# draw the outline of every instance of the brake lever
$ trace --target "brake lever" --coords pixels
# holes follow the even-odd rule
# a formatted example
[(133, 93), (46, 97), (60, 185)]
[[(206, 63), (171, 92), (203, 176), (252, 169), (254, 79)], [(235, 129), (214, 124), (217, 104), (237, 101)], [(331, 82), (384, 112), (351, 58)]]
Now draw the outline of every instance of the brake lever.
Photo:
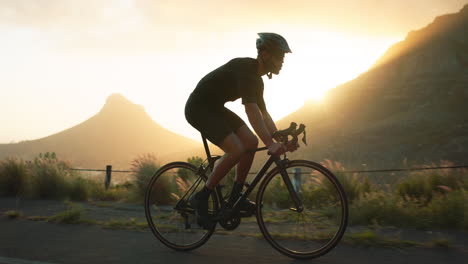
[(303, 134), (302, 142), (307, 146), (306, 137), (306, 132), (304, 129)]

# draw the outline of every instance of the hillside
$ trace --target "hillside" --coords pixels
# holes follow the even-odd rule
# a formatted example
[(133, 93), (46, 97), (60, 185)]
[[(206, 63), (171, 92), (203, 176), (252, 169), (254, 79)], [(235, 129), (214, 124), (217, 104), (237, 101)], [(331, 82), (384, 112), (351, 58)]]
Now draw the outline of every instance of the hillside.
[(0, 159), (9, 156), (19, 156), (29, 160), (40, 153), (51, 152), (56, 152), (59, 157), (71, 161), (74, 166), (89, 168), (103, 168), (108, 164), (113, 165), (115, 169), (128, 169), (131, 161), (139, 155), (147, 153), (154, 153), (162, 163), (174, 159), (180, 159), (184, 160), (195, 153), (200, 152), (201, 144), (195, 141), (176, 134), (162, 127), (156, 123), (148, 116), (143, 107), (132, 103), (119, 94), (112, 94), (99, 113), (84, 122), (64, 131), (41, 139), (12, 144), (0, 144)]
[(405, 159), (410, 163), (425, 164), (447, 160), (460, 164), (468, 162), (468, 119), (466, 103), (468, 99), (468, 4), (460, 12), (437, 17), (431, 24), (419, 30), (410, 32), (405, 40), (392, 46), (375, 64), (369, 71), (350, 81), (331, 90), (322, 104), (311, 102), (279, 122), (281, 127), (287, 126), (290, 121), (304, 122), (308, 127), (310, 147), (302, 148), (294, 157), (305, 157), (318, 160), (329, 159), (341, 161), (353, 168), (366, 163), (378, 166), (401, 165)]

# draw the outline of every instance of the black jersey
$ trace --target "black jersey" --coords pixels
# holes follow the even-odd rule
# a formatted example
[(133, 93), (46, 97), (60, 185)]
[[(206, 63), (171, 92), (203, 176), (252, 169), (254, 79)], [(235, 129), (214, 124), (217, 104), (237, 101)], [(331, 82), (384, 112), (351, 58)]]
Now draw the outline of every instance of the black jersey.
[(201, 79), (192, 93), (191, 98), (196, 101), (202, 102), (206, 105), (216, 107), (222, 106), (229, 101), (234, 101), (240, 98), (242, 99), (242, 104), (251, 103), (256, 103), (260, 110), (264, 111), (266, 108), (263, 96), (264, 86), (262, 78), (258, 75), (257, 68), (257, 61), (252, 58), (236, 58), (231, 60), (227, 63), (214, 70)]

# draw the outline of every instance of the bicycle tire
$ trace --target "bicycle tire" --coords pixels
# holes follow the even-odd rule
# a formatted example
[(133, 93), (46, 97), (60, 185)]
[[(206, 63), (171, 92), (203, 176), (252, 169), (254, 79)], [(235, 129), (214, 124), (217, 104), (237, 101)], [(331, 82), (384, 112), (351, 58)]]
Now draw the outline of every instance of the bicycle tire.
[[(214, 231), (216, 226), (209, 230), (205, 230), (197, 225), (194, 209), (189, 206), (187, 202), (190, 196), (204, 186), (204, 179), (198, 175), (198, 168), (191, 164), (184, 162), (173, 162), (163, 166), (154, 174), (149, 183), (146, 192), (144, 205), (147, 222), (152, 232), (164, 245), (175, 250), (182, 251), (187, 251), (195, 249), (206, 243)], [(210, 199), (211, 210), (216, 212), (218, 207), (217, 196), (213, 193)]]
[[(309, 259), (318, 257), (327, 253), (335, 247), (341, 239), (345, 232), (348, 219), (348, 204), (346, 195), (341, 185), (335, 176), (326, 168), (315, 162), (303, 160), (295, 160), (284, 163), (290, 179), (296, 177), (296, 187), (304, 207), (303, 212), (295, 212), (288, 208), (295, 207), (286, 187), (281, 185), (283, 181), (278, 166), (271, 170), (262, 182), (257, 193), (257, 208), (256, 212), (257, 222), (264, 237), (275, 249), (286, 256), (298, 259)], [(301, 222), (295, 230), (291, 223), (294, 219)], [(302, 172), (295, 174), (300, 176), (294, 176), (293, 169), (302, 168)]]

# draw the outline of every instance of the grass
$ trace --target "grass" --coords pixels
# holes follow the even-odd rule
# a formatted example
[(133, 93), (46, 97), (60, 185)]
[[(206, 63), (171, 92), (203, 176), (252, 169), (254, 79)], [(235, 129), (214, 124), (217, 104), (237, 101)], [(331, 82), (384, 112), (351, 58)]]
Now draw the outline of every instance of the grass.
[[(466, 175), (461, 171), (438, 170), (440, 171), (423, 171), (410, 174), (409, 176), (398, 184), (396, 190), (398, 194), (402, 199), (407, 200), (413, 199), (425, 205), (431, 202), (434, 197), (438, 195), (443, 195), (448, 193), (466, 188), (466, 180), (464, 179)], [(444, 162), (440, 164), (434, 164), (431, 166), (454, 166), (450, 163)]]
[(70, 174), (67, 170), (71, 167), (65, 162), (54, 158), (45, 157), (41, 157), (35, 159), (31, 166), (31, 181), (33, 185), (32, 196), (42, 199), (59, 199), (59, 200), (67, 198), (67, 189), (69, 188), (67, 180)]
[(31, 178), (29, 173), (28, 167), (25, 161), (21, 159), (15, 158), (7, 158), (7, 159), (0, 161), (0, 195), (14, 196), (23, 195), (27, 192), (30, 186), (30, 180)]
[[(415, 247), (420, 248), (449, 248), (453, 245), (450, 239), (443, 238), (435, 239), (425, 243), (423, 243), (395, 238), (387, 238), (377, 234), (368, 229), (357, 233), (349, 234), (345, 234), (340, 243), (344, 243), (353, 246), (370, 248), (368, 247), (389, 248), (411, 248)], [(285, 233), (283, 234), (274, 234), (275, 238), (284, 240), (291, 239), (302, 241), (307, 241), (309, 240), (325, 242), (329, 236), (308, 236)], [(216, 234), (221, 235), (236, 235), (246, 237), (263, 238), (262, 234), (258, 232), (249, 233), (243, 232), (232, 233), (232, 231), (218, 230), (217, 229)]]
[(429, 241), (425, 242), (418, 242), (407, 240), (403, 240), (397, 237), (395, 238), (388, 238), (381, 235), (377, 234), (371, 230), (365, 230), (360, 232), (348, 234), (345, 234), (343, 241), (346, 243), (357, 246), (370, 247), (378, 247), (401, 248), (415, 247), (422, 248), (448, 248), (452, 247), (453, 243), (451, 239), (444, 237), (434, 238)]
[(67, 202), (68, 206), (69, 206), (67, 210), (54, 215), (49, 217), (47, 217), (47, 221), (50, 222), (59, 223), (72, 224), (76, 224), (83, 223), (82, 214), (83, 208), (73, 203)]
[(105, 189), (104, 185), (102, 183), (98, 183), (94, 181), (91, 181), (88, 187), (91, 191), (90, 196), (86, 201), (103, 202), (128, 201), (133, 201), (132, 189), (132, 185), (111, 186), (109, 189)]
[[(352, 202), (367, 193), (371, 191), (371, 186), (367, 177), (362, 176), (356, 173), (350, 176), (344, 173), (345, 169), (341, 163), (337, 162), (333, 162), (329, 160), (325, 160), (322, 164), (327, 168), (332, 171), (341, 184), (347, 196), (349, 202)], [(334, 187), (330, 185), (332, 184), (327, 182), (329, 188), (332, 190), (331, 193), (334, 193)]]
[(78, 172), (69, 170), (73, 167), (66, 161), (58, 159), (56, 155), (52, 153), (47, 153), (44, 155), (41, 154), (32, 161), (27, 161), (17, 158), (10, 158), (0, 161), (0, 195), (21, 197), (39, 199), (52, 199), (61, 200), (84, 201), (96, 200), (109, 201), (113, 201), (129, 199), (131, 192), (131, 185), (114, 186), (107, 190), (104, 188), (103, 183), (88, 179), (83, 178)]
[[(67, 210), (63, 211), (51, 216), (33, 216), (27, 217), (28, 220), (37, 221), (43, 221), (55, 223), (68, 224), (78, 224), (95, 225), (100, 226), (104, 228), (110, 229), (127, 230), (143, 230), (148, 228), (146, 221), (144, 222), (138, 221), (134, 218), (129, 218), (128, 220), (116, 219), (112, 219), (108, 221), (98, 221), (91, 219), (83, 217), (83, 213), (84, 209), (83, 207), (71, 202), (65, 202), (68, 206)], [(9, 215), (15, 215), (18, 213), (15, 211), (10, 211)]]
[(136, 196), (135, 200), (143, 201), (148, 184), (154, 174), (159, 168), (160, 166), (158, 162), (156, 157), (152, 154), (145, 154), (139, 156), (132, 161), (131, 165), (132, 169), (135, 173), (133, 174), (135, 186), (134, 187), (134, 193)]
[[(407, 174), (403, 176), (391, 186), (369, 181), (368, 177), (356, 174), (350, 175), (343, 173), (344, 167), (339, 162), (325, 161), (324, 165), (333, 171), (340, 180), (348, 196), (350, 208), (349, 225), (371, 226), (376, 223), (383, 226), (394, 226), (399, 228), (438, 229), (453, 229), (461, 231), (468, 231), (468, 170), (441, 170), (421, 171)], [(0, 195), (14, 196), (38, 199), (50, 199), (93, 202), (97, 204), (112, 201), (120, 201), (142, 203), (147, 182), (159, 166), (154, 156), (147, 154), (136, 158), (133, 163), (133, 168), (136, 172), (132, 182), (118, 186), (113, 186), (106, 190), (103, 183), (83, 178), (80, 174), (68, 170), (72, 167), (69, 162), (58, 159), (52, 152), (37, 156), (33, 161), (27, 161), (17, 158), (10, 158), (0, 161)], [(278, 207), (290, 208), (288, 193), (282, 181), (274, 179), (265, 194), (265, 201), (273, 202)], [(326, 188), (309, 188), (303, 194), (309, 207), (327, 203), (328, 196)], [(176, 188), (177, 178), (170, 175), (158, 188), (157, 196), (164, 200), (170, 197), (171, 189)], [(265, 216), (265, 221), (273, 223), (288, 220), (290, 216), (285, 214), (276, 216)], [(53, 221), (62, 221), (60, 217), (72, 222), (79, 210), (71, 210), (70, 215), (57, 216)], [(192, 158), (188, 160), (193, 163), (201, 163), (200, 159)], [(326, 215), (331, 217), (338, 212), (331, 210)], [(444, 162), (436, 165), (445, 166), (452, 165)], [(179, 178), (183, 178), (183, 171), (179, 171)]]
[(98, 225), (103, 226), (101, 227), (109, 229), (128, 230), (134, 230), (139, 231), (148, 229), (148, 226), (146, 221), (142, 222), (142, 221), (138, 222), (135, 218), (129, 218), (128, 220), (116, 219), (112, 219), (108, 221), (103, 222), (99, 222)]
[(47, 221), (48, 217), (44, 216), (30, 216), (26, 218), (29, 220), (34, 221)]
[(450, 248), (452, 244), (452, 240), (451, 240), (447, 238), (439, 238), (431, 240), (427, 244), (426, 242), (427, 247), (432, 248)]
[(420, 229), (429, 229), (433, 228), (448, 229), (454, 229), (462, 231), (468, 231), (467, 221), (468, 215), (468, 194), (464, 191), (453, 191), (445, 195), (434, 195), (430, 202), (426, 204), (422, 204), (417, 200), (405, 200), (396, 194), (381, 192), (374, 192), (362, 197), (350, 205), (349, 225), (371, 225), (376, 222), (385, 226), (394, 226), (402, 228), (408, 227)]
[(128, 209), (130, 208), (123, 207), (118, 204), (114, 203), (116, 202), (102, 201), (93, 201), (89, 202), (91, 205), (104, 208), (109, 208), (118, 210), (129, 211), (133, 211), (133, 209)]
[(7, 218), (12, 219), (18, 219), (22, 217), (24, 215), (19, 211), (14, 210), (11, 210), (4, 212), (4, 214)]
[(350, 244), (355, 246), (372, 247), (398, 248), (417, 247), (425, 247), (424, 244), (406, 240), (396, 239), (391, 239), (383, 237), (375, 233), (370, 230), (366, 230), (357, 233), (345, 234), (343, 239), (344, 243)]
[[(146, 221), (139, 221), (135, 218), (121, 219), (113, 219), (106, 221), (98, 221), (91, 219), (87, 219), (83, 217), (83, 207), (71, 202), (67, 202), (68, 208), (64, 211), (48, 217), (42, 216), (36, 216), (26, 217), (26, 219), (34, 221), (42, 221), (54, 223), (69, 224), (81, 224), (99, 226), (106, 229), (120, 230), (144, 231), (149, 229)], [(398, 248), (418, 247), (419, 248), (450, 248), (452, 245), (452, 240), (444, 237), (439, 237), (423, 243), (399, 239), (401, 238), (389, 238), (381, 235), (371, 230), (366, 229), (362, 231), (352, 233), (347, 232), (341, 242), (349, 245), (363, 247)], [(303, 241), (326, 241), (331, 235), (327, 233), (319, 233), (310, 235), (291, 233), (280, 233), (272, 234), (276, 239), (285, 240), (291, 239)], [(217, 230), (215, 234), (224, 235), (234, 235), (259, 238), (263, 237), (261, 233), (257, 231), (253, 232), (236, 232), (221, 230)], [(8, 211), (3, 214), (12, 219), (19, 219), (23, 217), (23, 214), (17, 211)]]

